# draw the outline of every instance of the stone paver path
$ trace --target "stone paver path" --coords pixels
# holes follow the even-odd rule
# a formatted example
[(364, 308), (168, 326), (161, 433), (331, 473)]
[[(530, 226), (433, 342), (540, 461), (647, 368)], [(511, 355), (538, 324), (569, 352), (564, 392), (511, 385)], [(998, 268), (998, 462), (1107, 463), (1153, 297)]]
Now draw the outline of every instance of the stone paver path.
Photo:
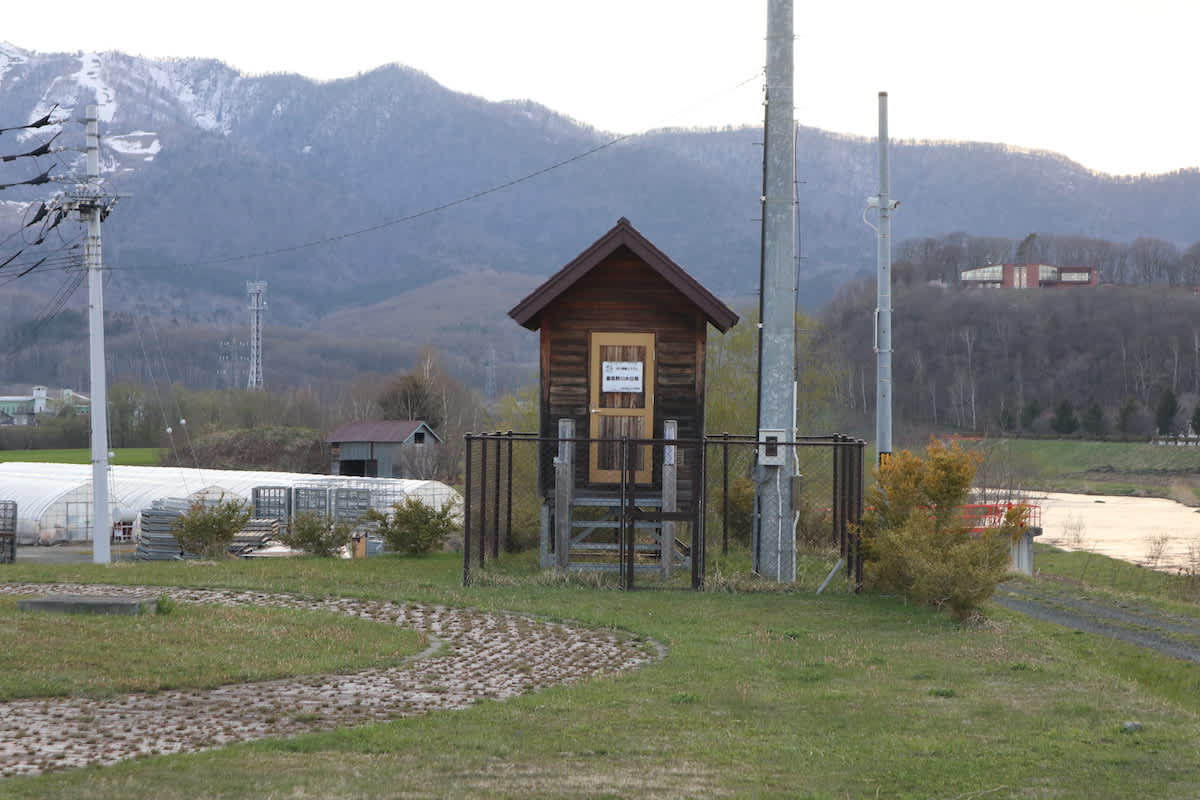
[(247, 740), (344, 727), (437, 710), (465, 708), (481, 698), (501, 699), (541, 688), (637, 667), (661, 656), (651, 645), (614, 631), (583, 628), (516, 615), (437, 606), (344, 599), (312, 599), (286, 594), (246, 591), (60, 584), (1, 584), (0, 593), (20, 596), (46, 593), (117, 594), (155, 597), (164, 593), (179, 602), (283, 607), (331, 612), (396, 624), (428, 634), (433, 644), (428, 652), (396, 667), (372, 669), (348, 675), (322, 675), (220, 687), (213, 690), (176, 690), (103, 699), (49, 698), (0, 703), (0, 775), (9, 776), (94, 764), (106, 764), (142, 755), (201, 750)]

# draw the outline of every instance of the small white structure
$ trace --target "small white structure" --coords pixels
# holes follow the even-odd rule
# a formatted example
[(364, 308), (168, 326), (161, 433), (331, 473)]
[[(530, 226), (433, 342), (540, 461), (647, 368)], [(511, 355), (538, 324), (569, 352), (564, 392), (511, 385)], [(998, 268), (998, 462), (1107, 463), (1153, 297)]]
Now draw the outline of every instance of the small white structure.
[[(461, 496), (452, 487), (437, 481), (373, 478), (351, 478), (316, 474), (153, 467), (110, 466), (109, 497), (114, 529), (135, 537), (139, 534), (140, 512), (157, 500), (169, 498), (191, 498), (218, 492), (250, 502), (254, 487), (317, 487), (369, 489), (372, 507), (388, 511), (392, 504), (412, 496), (438, 509), (447, 503), (461, 504)], [(48, 544), (91, 540), (92, 465), (11, 462), (0, 464), (0, 499), (17, 502), (17, 542), (21, 544)]]

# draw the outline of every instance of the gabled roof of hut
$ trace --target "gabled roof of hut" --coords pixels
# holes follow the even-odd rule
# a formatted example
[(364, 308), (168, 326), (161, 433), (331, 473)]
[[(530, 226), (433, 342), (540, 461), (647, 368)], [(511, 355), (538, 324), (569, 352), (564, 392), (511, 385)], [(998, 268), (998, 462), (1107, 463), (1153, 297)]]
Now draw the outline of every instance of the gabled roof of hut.
[(526, 328), (536, 331), (540, 326), (540, 316), (542, 311), (585, 275), (622, 247), (628, 248), (634, 255), (668, 282), (702, 312), (713, 326), (723, 333), (738, 322), (739, 316), (710, 292), (639, 232), (626, 218), (621, 217), (616, 225), (509, 311), (509, 316)]
[(425, 430), (441, 443), (441, 437), (423, 421), (416, 420), (406, 421), (370, 421), (346, 423), (337, 428), (326, 440), (332, 443), (360, 442), (405, 443), (419, 430)]

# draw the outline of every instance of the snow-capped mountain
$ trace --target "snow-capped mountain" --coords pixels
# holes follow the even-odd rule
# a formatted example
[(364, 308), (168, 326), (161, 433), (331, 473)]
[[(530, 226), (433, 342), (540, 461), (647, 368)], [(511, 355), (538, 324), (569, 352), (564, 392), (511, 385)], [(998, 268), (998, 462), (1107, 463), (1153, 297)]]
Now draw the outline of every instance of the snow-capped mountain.
[[(555, 271), (623, 215), (710, 288), (727, 297), (752, 295), (758, 277), (761, 134), (758, 130), (662, 131), (622, 140), (577, 159), (613, 138), (529, 101), (496, 103), (445, 89), (423, 73), (394, 64), (348, 79), (321, 83), (291, 74), (246, 76), (212, 59), (153, 60), (116, 53), (40, 54), (0, 42), (0, 127), (22, 126), (45, 115), (70, 120), (57, 127), (0, 134), (0, 155), (22, 152), (60, 131), (54, 157), (0, 163), (0, 184), (18, 182), (48, 168), (68, 184), (81, 169), (83, 107), (99, 104), (106, 190), (122, 198), (105, 225), (105, 260), (114, 268), (109, 308), (227, 327), (244, 320), (245, 280), (268, 280), (272, 323), (314, 328), (322, 318), (338, 319), (338, 335), (407, 337), (423, 343), (490, 319), (486, 337), (498, 336), (513, 295)], [(893, 222), (896, 241), (954, 231), (1020, 238), (1033, 231), (1126, 239), (1152, 235), (1185, 246), (1200, 237), (1197, 171), (1140, 179), (1119, 179), (1090, 172), (1060, 156), (995, 145), (896, 143), (892, 155), (893, 194), (904, 203)], [(804, 250), (802, 302), (817, 307), (843, 280), (874, 268), (874, 235), (860, 222), (864, 198), (874, 192), (874, 145), (867, 140), (799, 129), (800, 221)], [(492, 281), (509, 292), (487, 309), (459, 309), (435, 329), (407, 329), (395, 315), (371, 315), (373, 328), (346, 330), (346, 309), (398, 302), (423, 289), (452, 294), (461, 281)], [(37, 315), (62, 286), (60, 271), (0, 285), (17, 317)], [(26, 203), (47, 195), (41, 185), (0, 191), (0, 241), (20, 222)]]

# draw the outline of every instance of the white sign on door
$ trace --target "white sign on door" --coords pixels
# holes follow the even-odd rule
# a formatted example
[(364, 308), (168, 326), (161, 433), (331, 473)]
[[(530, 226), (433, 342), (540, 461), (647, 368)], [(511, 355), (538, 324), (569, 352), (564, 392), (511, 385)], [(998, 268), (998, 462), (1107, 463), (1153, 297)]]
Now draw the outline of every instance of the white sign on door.
[(602, 366), (602, 392), (616, 392), (639, 393), (643, 391), (643, 362), (629, 362), (603, 361)]

